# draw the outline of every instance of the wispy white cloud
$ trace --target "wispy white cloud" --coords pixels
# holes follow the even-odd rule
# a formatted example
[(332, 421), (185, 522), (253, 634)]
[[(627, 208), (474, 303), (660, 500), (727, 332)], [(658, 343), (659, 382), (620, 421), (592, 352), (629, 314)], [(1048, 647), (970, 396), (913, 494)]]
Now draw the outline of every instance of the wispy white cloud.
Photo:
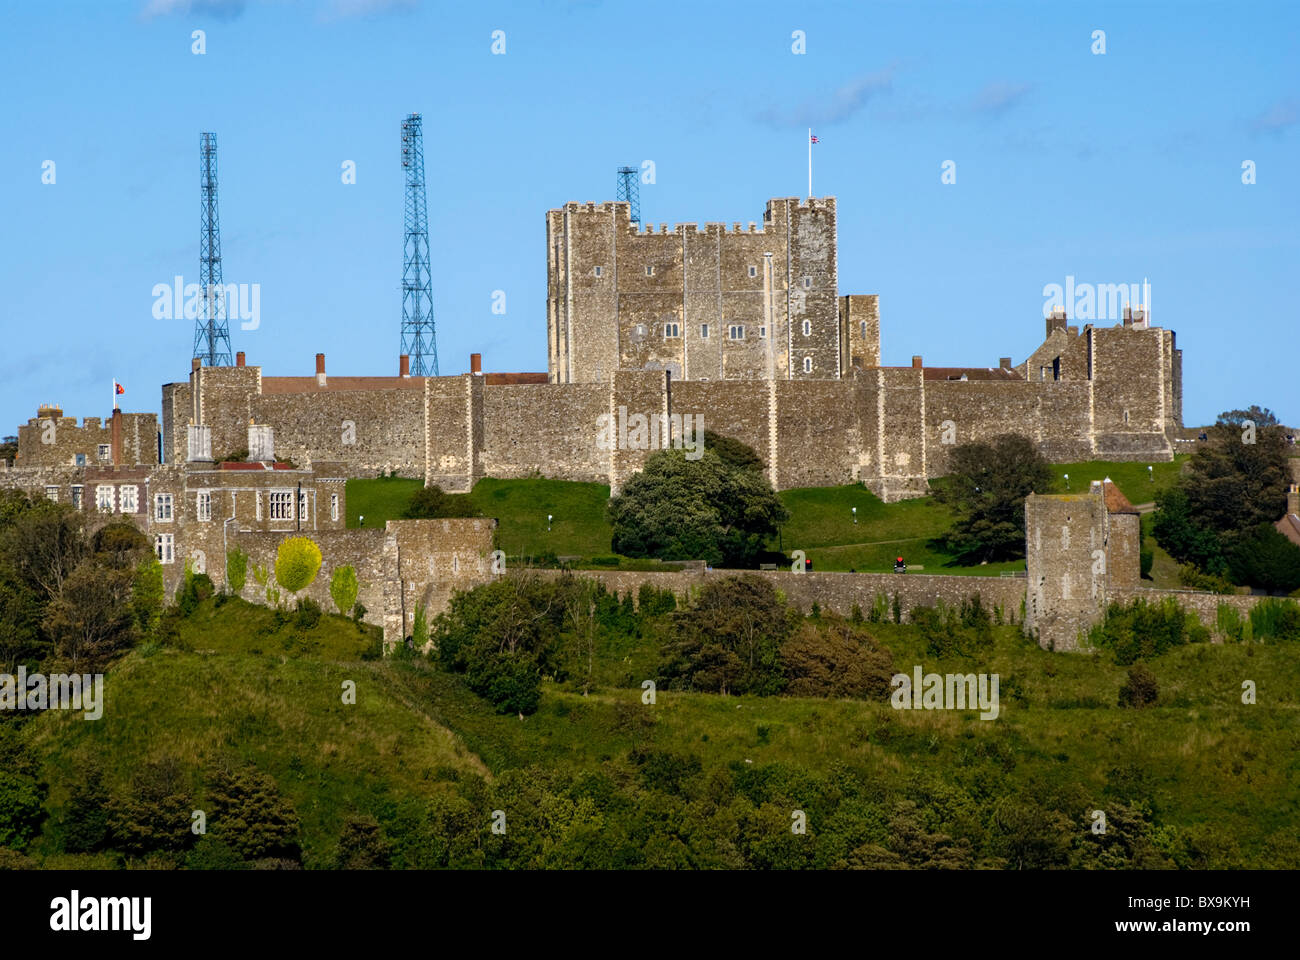
[(998, 81), (988, 83), (976, 94), (971, 103), (971, 109), (976, 113), (991, 117), (1001, 116), (1016, 106), (1033, 89), (1029, 83), (1015, 83)]
[(142, 17), (147, 20), (173, 15), (186, 15), (205, 16), (220, 20), (232, 20), (242, 15), (247, 5), (246, 0), (147, 0), (141, 13)]
[(1278, 133), (1300, 122), (1300, 99), (1288, 98), (1277, 101), (1267, 110), (1255, 118), (1251, 125), (1253, 131), (1257, 133)]
[(808, 99), (790, 108), (768, 107), (757, 115), (758, 121), (775, 127), (828, 126), (846, 121), (861, 111), (875, 98), (891, 91), (896, 66), (890, 65), (878, 71), (860, 76), (829, 93)]

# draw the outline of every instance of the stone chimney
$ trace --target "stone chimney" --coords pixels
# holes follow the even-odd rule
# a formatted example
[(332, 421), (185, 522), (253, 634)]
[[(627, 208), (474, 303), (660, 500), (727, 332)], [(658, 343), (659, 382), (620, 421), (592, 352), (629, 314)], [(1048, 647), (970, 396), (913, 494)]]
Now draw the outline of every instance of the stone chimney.
[(325, 354), (319, 352), (316, 356), (316, 381), (318, 385), (322, 387), (326, 386), (327, 382), (325, 364)]
[(188, 445), (187, 462), (204, 462), (211, 463), (213, 459), (211, 451), (211, 427), (207, 425), (199, 425), (189, 424), (188, 429)]
[(470, 361), (471, 373), (474, 375), (481, 375), (481, 354), (477, 353), (472, 353), (470, 356)]
[(196, 357), (192, 359), (192, 372), (197, 372), (201, 368), (202, 364), (201, 358)]
[(122, 461), (122, 411), (116, 406), (113, 411), (110, 424), (111, 428), (110, 438), (112, 463), (115, 468), (120, 466)]
[(1068, 320), (1064, 306), (1057, 306), (1052, 308), (1050, 315), (1046, 319), (1046, 334), (1049, 338), (1055, 330), (1059, 330), (1066, 331)]
[(1012, 357), (1001, 357), (999, 360), (999, 369), (1004, 370), (1012, 370)]
[(275, 462), (274, 446), (273, 427), (269, 425), (250, 423), (248, 429), (248, 462)]
[(410, 376), (410, 360), (409, 355), (403, 354), (399, 356), (399, 376), (405, 378)]

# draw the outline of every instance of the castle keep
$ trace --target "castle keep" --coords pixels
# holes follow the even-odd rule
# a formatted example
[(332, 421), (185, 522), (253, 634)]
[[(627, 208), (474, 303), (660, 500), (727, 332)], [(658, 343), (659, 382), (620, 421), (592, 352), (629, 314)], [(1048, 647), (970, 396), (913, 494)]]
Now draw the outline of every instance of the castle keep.
[[(952, 446), (1009, 432), (1027, 435), (1050, 460), (1170, 460), (1182, 417), (1181, 354), (1172, 331), (1151, 326), (1141, 308), (1125, 308), (1122, 324), (1077, 328), (1060, 309), (1046, 319), (1044, 342), (1024, 361), (962, 367), (882, 366), (879, 298), (838, 290), (835, 198), (771, 198), (760, 223), (636, 227), (625, 203), (571, 203), (547, 213), (547, 372), (483, 373), (476, 353), (468, 375), (414, 377), (404, 356), (392, 376), (333, 376), (319, 353), (311, 375), (269, 376), (238, 353), (233, 367), (192, 364), (187, 378), (162, 386), (162, 415), (115, 412), (110, 421), (72, 419), (50, 406), (20, 428), (17, 459), (0, 481), (101, 514), (124, 514), (152, 535), (172, 590), (187, 558), (224, 582), (224, 555), (236, 543), (263, 567), (283, 537), (302, 531), (318, 539), (327, 562), (313, 588), (326, 600), (329, 569), (343, 563), (356, 564), (369, 617), (400, 638), (420, 603), (436, 613), (452, 590), (487, 578), (492, 521), (397, 521), (382, 529), (346, 530), (345, 479), (391, 472), (464, 492), (482, 477), (515, 478), (532, 475), (608, 484), (616, 494), (661, 443), (609, 443), (600, 424), (641, 417), (679, 426), (689, 414), (710, 431), (740, 440), (760, 454), (777, 489), (861, 482), (886, 501), (926, 494), (928, 479), (946, 474)], [(1069, 531), (1071, 564), (1079, 542), (1108, 545), (1128, 522), (1103, 508), (1038, 499), (1029, 508), (1042, 541), (1032, 541), (1028, 619), (1065, 638), (1117, 584), (1113, 571), (1104, 585), (1056, 572), (1049, 544), (1054, 526)]]

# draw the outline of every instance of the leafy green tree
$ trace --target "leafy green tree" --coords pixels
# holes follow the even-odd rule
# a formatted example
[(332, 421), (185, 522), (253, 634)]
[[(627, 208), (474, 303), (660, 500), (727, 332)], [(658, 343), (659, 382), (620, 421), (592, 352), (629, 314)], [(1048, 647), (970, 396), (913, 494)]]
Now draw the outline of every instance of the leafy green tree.
[(751, 574), (724, 577), (706, 582), (691, 608), (673, 613), (671, 638), (665, 645), (661, 671), (672, 689), (741, 694), (779, 694), (786, 683), (780, 649), (792, 630), (797, 614), (787, 609), (768, 580)]
[(349, 564), (336, 567), (331, 577), (330, 588), (330, 594), (340, 614), (346, 616), (355, 606), (359, 590), (359, 585), (355, 568)]
[(718, 434), (707, 429), (704, 433), (704, 448), (713, 452), (727, 465), (737, 469), (745, 469), (761, 472), (766, 469), (766, 465), (753, 448), (736, 439)]
[(335, 869), (352, 870), (364, 870), (387, 869), (391, 866), (392, 848), (378, 823), (371, 817), (352, 816), (345, 821), (336, 853), (334, 863)]
[(173, 852), (187, 849), (195, 839), (191, 831), (193, 804), (193, 796), (181, 765), (175, 758), (166, 757), (156, 761), (151, 761), (136, 770), (127, 791), (115, 794), (109, 804), (110, 837), (113, 848), (131, 855), (142, 856), (157, 852)]
[(140, 561), (136, 568), (132, 585), (131, 607), (137, 628), (141, 636), (151, 638), (156, 635), (164, 606), (165, 594), (162, 566), (156, 556), (151, 553), (148, 557)]
[(272, 858), (297, 860), (300, 855), (298, 840), (299, 819), (291, 804), (280, 793), (274, 780), (250, 767), (238, 770), (224, 769), (218, 772), (209, 789), (208, 800), (211, 807), (208, 820), (210, 834), (227, 844), (245, 860)]
[(321, 549), (308, 537), (292, 537), (282, 541), (278, 548), (275, 569), (275, 577), (280, 586), (292, 593), (296, 593), (307, 588), (315, 579), (322, 563)]
[(0, 847), (9, 847), (20, 851), (25, 849), (30, 841), (37, 835), (44, 817), (44, 789), (34, 778), (21, 774), (0, 769)]
[(782, 644), (780, 654), (787, 683), (785, 691), (789, 695), (843, 698), (887, 698), (893, 673), (893, 658), (888, 650), (877, 646), (861, 631), (853, 628), (850, 623), (837, 619), (831, 619), (818, 625), (805, 621)]
[(138, 636), (132, 601), (134, 571), (106, 568), (88, 559), (79, 564), (61, 583), (58, 594), (47, 607), (43, 628), (54, 641), (56, 653), (70, 662), (74, 671), (100, 667), (133, 644)]
[(1143, 663), (1137, 663), (1129, 669), (1127, 679), (1120, 689), (1118, 696), (1118, 706), (1123, 707), (1141, 708), (1155, 703), (1158, 698), (1158, 683), (1154, 674)]
[(776, 533), (778, 525), (788, 519), (788, 513), (761, 471), (733, 466), (708, 449), (696, 460), (687, 459), (685, 450), (667, 449), (650, 454), (643, 470), (630, 478), (620, 495), (611, 499), (607, 512), (613, 527), (612, 550), (631, 557), (655, 557), (666, 560), (703, 559), (715, 565), (754, 566), (769, 537)]
[(1232, 579), (1239, 584), (1246, 584), (1279, 594), (1288, 594), (1300, 587), (1300, 547), (1293, 543), (1271, 523), (1262, 523), (1234, 543), (1228, 552), (1227, 563)]
[(1024, 556), (1025, 540), (1024, 502), (1029, 493), (1046, 493), (1052, 482), (1051, 468), (1034, 443), (1020, 434), (1004, 434), (987, 441), (977, 441), (955, 446), (950, 455), (951, 475), (936, 490), (935, 498), (953, 508), (954, 522), (948, 536), (949, 547), (964, 558), (991, 561)]
[(23, 498), (8, 498), (4, 510), (6, 517), (0, 542), (0, 549), (16, 574), (48, 601), (60, 596), (65, 582), (90, 551), (84, 533), (84, 516), (66, 504)]
[(98, 851), (107, 845), (110, 835), (110, 795), (104, 784), (102, 770), (97, 766), (91, 766), (70, 788), (69, 798), (63, 812), (62, 829), (64, 848), (69, 853), (86, 853)]

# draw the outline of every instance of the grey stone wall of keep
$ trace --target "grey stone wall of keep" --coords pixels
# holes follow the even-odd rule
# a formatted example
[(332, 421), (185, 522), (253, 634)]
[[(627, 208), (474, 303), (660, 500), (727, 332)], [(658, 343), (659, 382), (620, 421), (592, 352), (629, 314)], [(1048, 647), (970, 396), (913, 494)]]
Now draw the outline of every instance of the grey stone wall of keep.
[(425, 470), (425, 416), (423, 391), (407, 389), (325, 391), (260, 395), (251, 398), (250, 411), (257, 422), (274, 425), (276, 455), (300, 465), (322, 460), (347, 462), (350, 476), (367, 477), (396, 470), (398, 476), (423, 478)]
[(483, 468), (487, 476), (509, 478), (527, 477), (535, 471), (552, 478), (575, 481), (608, 483), (611, 452), (597, 448), (597, 417), (610, 414), (610, 384), (548, 384), (486, 385), (484, 392)]
[[(38, 467), (75, 466), (77, 455), (83, 456), (85, 465), (111, 463), (111, 456), (101, 458), (98, 448), (112, 444), (111, 418), (86, 417), (79, 423), (75, 417), (41, 417), (37, 416), (17, 428), (18, 448), (14, 461), (15, 467)], [(159, 428), (156, 413), (122, 413), (122, 446), (121, 463), (128, 466), (157, 464)]]

